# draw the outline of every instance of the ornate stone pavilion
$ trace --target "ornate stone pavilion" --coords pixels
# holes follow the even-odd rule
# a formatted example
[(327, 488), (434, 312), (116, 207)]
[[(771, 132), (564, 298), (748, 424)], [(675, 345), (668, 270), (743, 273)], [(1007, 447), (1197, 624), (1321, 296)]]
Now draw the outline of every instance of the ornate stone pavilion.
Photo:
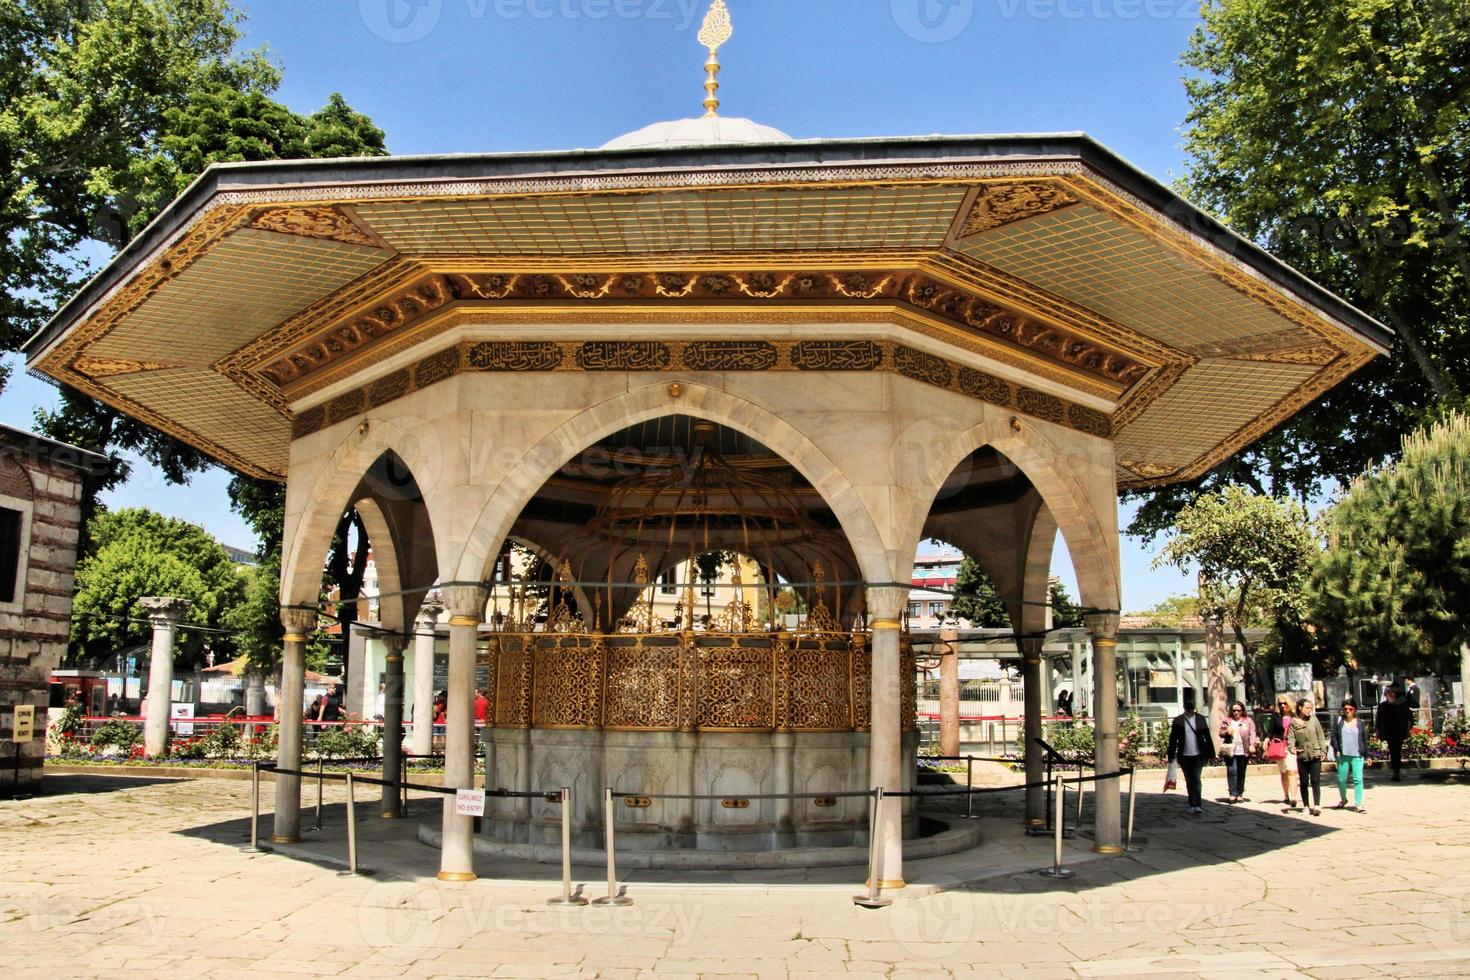
[[(917, 543), (937, 536), (975, 556), (1006, 596), (1025, 653), (1029, 723), (1037, 726), (1049, 563), (1057, 532), (1068, 542), (1093, 638), (1098, 770), (1117, 768), (1114, 638), (1120, 595), (1117, 491), (1200, 476), (1386, 349), (1386, 329), (1231, 233), (1084, 135), (793, 141), (769, 127), (713, 116), (657, 125), (594, 151), (215, 165), (28, 343), (30, 364), (254, 475), (286, 482), (283, 704), (301, 696), (304, 631), (315, 622), (322, 563), (343, 507), (361, 512), (380, 566), (384, 624), (406, 639), (427, 589), (439, 587), (451, 618), (447, 781), (471, 785), (476, 653), (493, 679), (488, 752), (492, 785), (575, 788), (580, 831), (596, 832), (603, 785), (652, 793), (770, 793), (911, 785), (904, 731), (912, 713), (902, 620)], [(742, 550), (805, 596), (804, 626), (777, 632), (750, 618), (659, 628), (638, 617), (639, 587), (704, 546)], [(847, 807), (763, 801), (744, 809), (697, 805), (620, 810), (619, 829), (648, 847), (781, 845), (864, 837), (861, 814)], [(565, 612), (547, 630), (486, 616), (488, 590), (505, 588), (503, 547), (516, 538), (556, 560)], [(877, 819), (884, 886), (902, 887), (903, 807), (890, 799)], [(444, 813), (441, 877), (472, 877), (472, 821)], [(1115, 853), (1121, 842), (1117, 781), (1096, 791), (1095, 849)], [(497, 811), (485, 832), (506, 840), (542, 839), (541, 806)], [(299, 835), (299, 784), (277, 779), (276, 839)], [(279, 761), (299, 761), (299, 713), (282, 713)], [(660, 511), (682, 480), (699, 492)], [(1041, 820), (1041, 794), (1030, 795), (1027, 819)], [(637, 530), (640, 510), (666, 518)], [(389, 732), (403, 719), (390, 698)]]

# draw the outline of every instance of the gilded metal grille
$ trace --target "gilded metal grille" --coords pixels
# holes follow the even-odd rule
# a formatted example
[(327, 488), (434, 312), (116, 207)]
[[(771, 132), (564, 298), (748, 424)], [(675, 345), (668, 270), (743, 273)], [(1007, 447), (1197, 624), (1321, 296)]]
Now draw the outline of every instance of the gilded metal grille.
[[(495, 672), (494, 722), (497, 727), (597, 728), (640, 730), (807, 731), (861, 731), (869, 726), (868, 698), (870, 661), (865, 634), (761, 635), (695, 632), (673, 636), (497, 633), (490, 646)], [(902, 723), (905, 731), (915, 728), (914, 658), (906, 637), (902, 641)]]

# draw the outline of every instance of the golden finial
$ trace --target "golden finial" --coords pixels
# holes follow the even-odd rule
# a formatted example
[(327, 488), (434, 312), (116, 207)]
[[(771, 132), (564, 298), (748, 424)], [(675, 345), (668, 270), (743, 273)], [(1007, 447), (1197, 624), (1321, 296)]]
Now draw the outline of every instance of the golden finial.
[(730, 39), (733, 33), (733, 24), (724, 0), (714, 0), (698, 35), (699, 42), (708, 48), (709, 57), (705, 65), (707, 79), (704, 86), (707, 93), (704, 103), (707, 117), (715, 117), (720, 104), (717, 94), (719, 87), (717, 76), (721, 68), (717, 54), (718, 48)]

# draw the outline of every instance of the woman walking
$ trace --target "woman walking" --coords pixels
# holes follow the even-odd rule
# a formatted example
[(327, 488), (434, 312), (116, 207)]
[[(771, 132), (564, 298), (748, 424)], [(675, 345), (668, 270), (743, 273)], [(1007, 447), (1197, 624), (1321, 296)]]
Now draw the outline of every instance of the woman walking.
[(1340, 799), (1337, 809), (1347, 809), (1347, 788), (1350, 779), (1354, 788), (1356, 813), (1366, 813), (1363, 803), (1363, 765), (1368, 736), (1367, 727), (1363, 720), (1357, 717), (1357, 706), (1354, 699), (1346, 698), (1343, 703), (1340, 717), (1334, 722), (1331, 740), (1333, 749), (1336, 754), (1336, 768)]
[(1248, 802), (1243, 795), (1247, 765), (1256, 748), (1257, 733), (1254, 721), (1248, 716), (1243, 702), (1237, 701), (1231, 705), (1229, 716), (1222, 720), (1219, 732), (1222, 744), (1222, 751), (1227, 771), (1228, 803)]
[[(1293, 726), (1291, 739), (1296, 751), (1302, 806), (1308, 807), (1311, 816), (1320, 816), (1321, 778), (1321, 767), (1328, 745), (1328, 740), (1314, 713), (1312, 700), (1304, 699), (1297, 705), (1297, 719)], [(1309, 807), (1309, 790), (1311, 794)]]
[(1267, 760), (1277, 761), (1283, 795), (1282, 802), (1292, 809), (1296, 806), (1294, 796), (1297, 771), (1297, 760), (1291, 734), (1294, 721), (1294, 705), (1289, 695), (1278, 695), (1276, 714), (1272, 715), (1267, 726), (1266, 739), (1264, 750)]

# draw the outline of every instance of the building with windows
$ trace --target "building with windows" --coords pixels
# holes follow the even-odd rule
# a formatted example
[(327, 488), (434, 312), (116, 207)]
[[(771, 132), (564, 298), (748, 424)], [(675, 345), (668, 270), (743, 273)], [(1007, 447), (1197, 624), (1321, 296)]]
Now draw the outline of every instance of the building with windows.
[[(106, 461), (94, 453), (0, 424), (0, 795), (38, 792), (40, 785), (49, 699), (49, 679), (62, 660), (69, 639), (74, 570), (79, 543), (80, 507), (84, 481), (90, 473), (99, 472)], [(32, 707), (36, 739), (19, 745), (12, 740), (16, 706)]]

